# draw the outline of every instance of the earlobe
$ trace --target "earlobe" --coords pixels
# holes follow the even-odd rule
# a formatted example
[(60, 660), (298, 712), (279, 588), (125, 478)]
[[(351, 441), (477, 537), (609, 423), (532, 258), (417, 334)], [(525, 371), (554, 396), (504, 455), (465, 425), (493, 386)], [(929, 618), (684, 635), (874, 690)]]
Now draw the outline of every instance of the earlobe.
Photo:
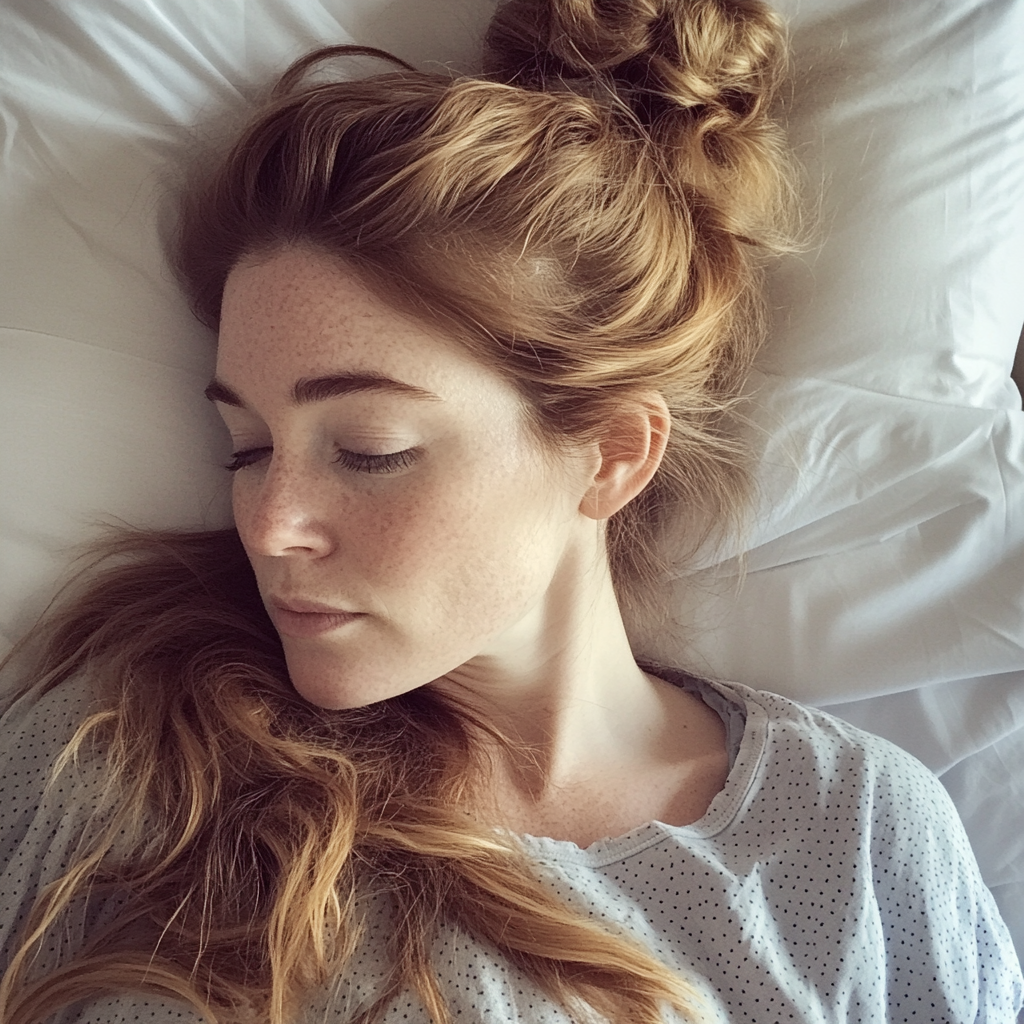
[(671, 427), (671, 416), (663, 397), (655, 392), (641, 403), (622, 409), (609, 423), (607, 432), (600, 444), (601, 461), (590, 487), (581, 501), (580, 512), (587, 517), (597, 520), (608, 519), (636, 497), (648, 484), (661, 464)]

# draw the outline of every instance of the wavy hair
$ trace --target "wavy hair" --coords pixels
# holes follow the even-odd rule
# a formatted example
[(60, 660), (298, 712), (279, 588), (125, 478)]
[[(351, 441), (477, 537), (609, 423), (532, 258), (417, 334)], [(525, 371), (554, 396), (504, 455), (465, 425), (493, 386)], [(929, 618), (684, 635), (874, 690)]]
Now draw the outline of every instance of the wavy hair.
[[(769, 112), (787, 66), (782, 23), (760, 0), (511, 0), (500, 7), (489, 30), (481, 78), (421, 73), (407, 66), (360, 81), (323, 80), (330, 59), (368, 49), (330, 46), (296, 62), (213, 173), (185, 198), (177, 263), (199, 317), (215, 328), (226, 278), (239, 262), (298, 245), (342, 259), (394, 305), (443, 329), (516, 386), (540, 436), (553, 446), (599, 438), (610, 410), (658, 390), (674, 416), (669, 448), (652, 485), (608, 523), (609, 558), (620, 602), (638, 607), (658, 574), (657, 536), (669, 513), (684, 509), (696, 542), (741, 516), (745, 492), (743, 454), (726, 425), (762, 333), (760, 272), (765, 258), (791, 246), (792, 173), (781, 133)], [(466, 814), (488, 769), (481, 737), (506, 742), (465, 707), (428, 686), (365, 708), (324, 711), (296, 695), (236, 532), (127, 534), (104, 543), (79, 585), (30, 638), (41, 653), (33, 672), (41, 693), (85, 672), (103, 696), (102, 709), (83, 721), (55, 769), (71, 778), (76, 757), (93, 748), (106, 752), (105, 822), (64, 875), (40, 894), (0, 989), (0, 1021), (35, 1024), (68, 1002), (134, 988), (183, 997), (220, 1024), (286, 1024), (312, 988), (344, 972), (360, 946), (367, 894), (385, 895), (396, 909), (386, 981), (354, 1019), (370, 1024), (402, 990), (414, 989), (436, 1022), (452, 1020), (430, 963), (429, 946), (441, 926), (459, 926), (497, 951), (577, 1019), (656, 1024), (666, 1003), (694, 1018), (693, 987), (634, 942), (583, 919), (546, 889), (514, 839)], [(105, 892), (119, 895), (118, 917), (69, 959), (40, 977), (33, 960), (71, 909)]]

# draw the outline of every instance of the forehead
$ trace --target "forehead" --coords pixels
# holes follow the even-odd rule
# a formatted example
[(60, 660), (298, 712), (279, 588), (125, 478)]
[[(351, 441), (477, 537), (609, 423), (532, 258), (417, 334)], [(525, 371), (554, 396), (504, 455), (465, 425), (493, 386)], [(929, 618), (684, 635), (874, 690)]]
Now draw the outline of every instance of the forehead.
[(432, 389), (449, 390), (485, 383), (500, 390), (505, 383), (472, 357), (459, 342), (443, 337), (438, 331), (401, 313), (374, 293), (353, 269), (326, 255), (291, 247), (268, 256), (243, 262), (232, 271), (225, 286), (219, 330), (217, 376), (232, 383), (249, 382), (262, 384), (342, 371), (371, 371), (391, 375)]

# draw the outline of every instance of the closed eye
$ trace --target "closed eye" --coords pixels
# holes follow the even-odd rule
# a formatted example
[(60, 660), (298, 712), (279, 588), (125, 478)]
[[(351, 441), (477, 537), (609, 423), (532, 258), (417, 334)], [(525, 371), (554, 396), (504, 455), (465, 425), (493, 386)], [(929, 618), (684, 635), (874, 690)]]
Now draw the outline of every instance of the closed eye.
[(420, 453), (419, 449), (411, 448), (399, 452), (377, 455), (363, 454), (340, 449), (335, 461), (348, 469), (360, 472), (375, 473), (392, 473), (407, 468), (415, 463)]
[(240, 450), (233, 453), (228, 463), (223, 467), (233, 473), (250, 466), (269, 456), (273, 451), (272, 447), (266, 446)]
[[(402, 451), (378, 455), (360, 453), (339, 449), (335, 462), (350, 470), (367, 473), (392, 473), (407, 468), (415, 463), (420, 454), (420, 449), (411, 448)], [(272, 454), (274, 448), (267, 446), (235, 451), (224, 468), (233, 473), (252, 466)]]

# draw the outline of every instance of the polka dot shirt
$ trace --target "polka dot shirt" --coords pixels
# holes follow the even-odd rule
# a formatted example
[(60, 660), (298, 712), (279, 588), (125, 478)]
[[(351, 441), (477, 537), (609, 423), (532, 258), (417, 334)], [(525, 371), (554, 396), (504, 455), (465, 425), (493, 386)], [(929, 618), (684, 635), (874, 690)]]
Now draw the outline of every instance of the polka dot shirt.
[[(1014, 1024), (1022, 1002), (1021, 972), (1010, 938), (980, 874), (954, 807), (937, 779), (910, 755), (823, 712), (735, 684), (701, 684), (659, 669), (659, 674), (696, 690), (722, 717), (733, 740), (733, 762), (726, 785), (699, 821), (681, 828), (654, 822), (582, 849), (567, 841), (522, 836), (543, 881), (565, 901), (613, 931), (629, 933), (691, 981), (701, 997), (703, 1019), (719, 1023), (890, 1024)], [(60, 874), (96, 809), (80, 793), (101, 790), (102, 762), (83, 764), (85, 782), (72, 801), (58, 788), (42, 792), (51, 763), (89, 703), (86, 686), (72, 681), (40, 700), (21, 700), (4, 718), (0, 759), (0, 957), (9, 956), (16, 931), (41, 883)], [(437, 937), (432, 960), (456, 1021), (566, 1024), (568, 1017), (492, 949), (453, 927)], [(311, 996), (302, 1024), (341, 1024), (367, 1004), (383, 982), (389, 907), (381, 901), (370, 907), (367, 940), (345, 975)], [(190, 1024), (201, 1020), (186, 1004), (127, 994), (71, 1007), (53, 1019), (54, 1024)], [(387, 1024), (430, 1024), (414, 994), (397, 998), (384, 1017)], [(65, 941), (75, 944), (75, 923), (65, 929)]]

